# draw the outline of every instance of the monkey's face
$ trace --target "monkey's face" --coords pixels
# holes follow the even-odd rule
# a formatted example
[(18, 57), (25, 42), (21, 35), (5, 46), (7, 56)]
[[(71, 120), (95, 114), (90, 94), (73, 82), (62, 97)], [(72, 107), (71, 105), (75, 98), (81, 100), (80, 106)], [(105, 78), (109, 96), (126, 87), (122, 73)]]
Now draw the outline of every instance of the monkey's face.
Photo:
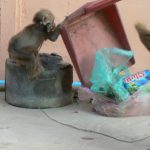
[(43, 16), (41, 24), (43, 24), (46, 28), (47, 32), (53, 31), (55, 28), (54, 17), (52, 16)]
[(50, 23), (50, 22), (46, 24), (46, 26), (47, 32), (54, 31), (55, 27), (55, 23), (54, 22)]

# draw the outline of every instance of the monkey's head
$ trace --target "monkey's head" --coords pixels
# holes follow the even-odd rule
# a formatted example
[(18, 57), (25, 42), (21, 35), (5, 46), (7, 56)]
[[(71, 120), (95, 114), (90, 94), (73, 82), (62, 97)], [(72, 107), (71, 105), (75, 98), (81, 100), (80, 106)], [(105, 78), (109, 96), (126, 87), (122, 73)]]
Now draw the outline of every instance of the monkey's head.
[(55, 18), (52, 12), (46, 9), (43, 9), (39, 11), (34, 15), (33, 21), (34, 23), (44, 25), (46, 28), (47, 32), (48, 32), (52, 31), (55, 27), (55, 23), (54, 22)]

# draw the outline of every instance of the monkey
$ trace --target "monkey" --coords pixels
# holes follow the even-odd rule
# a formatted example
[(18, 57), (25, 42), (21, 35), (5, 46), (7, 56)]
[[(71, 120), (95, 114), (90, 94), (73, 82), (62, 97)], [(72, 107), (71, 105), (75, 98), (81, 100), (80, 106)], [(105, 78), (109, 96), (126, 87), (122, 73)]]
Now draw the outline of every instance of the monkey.
[(148, 50), (150, 53), (150, 30), (146, 29), (146, 28), (143, 24), (139, 23), (137, 23), (136, 25), (135, 23), (135, 28), (137, 31), (140, 39), (143, 44)]
[(18, 65), (21, 66), (25, 67), (29, 78), (32, 79), (36, 77), (42, 72), (45, 70), (41, 64), (38, 54), (40, 49), (42, 45), (45, 40), (49, 40), (53, 42), (56, 41), (60, 33), (61, 28), (61, 24), (59, 24), (56, 26), (54, 22), (55, 18), (52, 12), (46, 9), (42, 9), (36, 13), (33, 18), (33, 23), (27, 26), (21, 31), (12, 37), (9, 42), (8, 48), (9, 58)]

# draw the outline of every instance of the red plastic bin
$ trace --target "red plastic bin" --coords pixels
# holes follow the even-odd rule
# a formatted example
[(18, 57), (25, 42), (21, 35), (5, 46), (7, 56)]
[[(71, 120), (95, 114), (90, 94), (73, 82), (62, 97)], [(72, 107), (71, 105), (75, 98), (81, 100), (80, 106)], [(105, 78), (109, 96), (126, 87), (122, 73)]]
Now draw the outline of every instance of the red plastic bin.
[[(115, 4), (115, 3), (120, 0), (96, 0), (98, 1), (91, 2), (86, 4), (74, 12), (65, 19), (61, 32), (62, 37), (71, 58), (78, 75), (80, 80), (85, 86), (89, 86), (90, 84), (89, 78), (94, 64), (95, 58), (95, 53), (98, 49), (105, 48), (113, 48), (115, 47), (130, 50), (130, 46), (125, 33), (117, 8)], [(130, 61), (129, 65), (131, 65), (135, 63), (134, 59), (133, 57)]]

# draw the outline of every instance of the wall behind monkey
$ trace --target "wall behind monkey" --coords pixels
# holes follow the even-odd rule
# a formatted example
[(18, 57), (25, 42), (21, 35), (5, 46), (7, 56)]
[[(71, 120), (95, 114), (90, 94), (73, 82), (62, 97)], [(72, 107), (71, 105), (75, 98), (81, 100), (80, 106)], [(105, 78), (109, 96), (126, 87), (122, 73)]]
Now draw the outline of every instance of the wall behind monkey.
[[(0, 79), (4, 79), (4, 66), (6, 57), (8, 57), (7, 52), (7, 50), (8, 42), (11, 36), (22, 29), (25, 26), (31, 23), (32, 23), (32, 18), (35, 12), (42, 8), (46, 8), (51, 10), (54, 14), (56, 18), (56, 23), (62, 22), (65, 17), (85, 3), (92, 1), (90, 0), (35, 0), (1, 0), (2, 15), (1, 20), (2, 24), (1, 25), (1, 36), (0, 63), (1, 64)], [(132, 68), (133, 72), (147, 68), (150, 68), (150, 64), (149, 62), (150, 58), (150, 54), (144, 47), (140, 41), (136, 32), (134, 28), (134, 24), (138, 21), (140, 21), (145, 24), (150, 28), (150, 23), (147, 12), (149, 12), (150, 6), (150, 0), (123, 0), (119, 2), (118, 1), (118, 6), (123, 23), (132, 49), (134, 50), (135, 54), (136, 63)], [(55, 52), (61, 55), (66, 61), (71, 62), (69, 56), (62, 40), (60, 36), (59, 38), (56, 42), (52, 42), (48, 41), (44, 43), (41, 49), (41, 52), (46, 52), (48, 53)], [(76, 80), (78, 79), (76, 74), (74, 72), (74, 79)]]
[[(14, 19), (15, 28), (15, 32), (13, 29), (13, 32), (8, 35), (7, 34), (8, 39), (16, 32), (20, 31), (21, 29), (32, 22), (33, 15), (42, 8), (45, 8), (51, 10), (55, 16), (56, 25), (58, 23), (59, 23), (64, 20), (66, 16), (67, 16), (82, 5), (90, 1), (91, 0), (74, 0), (76, 1), (70, 0), (28, 0), (12, 0), (16, 2), (16, 8), (10, 8), (12, 9), (16, 9), (16, 14), (15, 19), (16, 17), (16, 24)], [(50, 53), (54, 52), (59, 54), (59, 55), (63, 56), (64, 60), (70, 62), (71, 64), (71, 61), (61, 37), (59, 37), (59, 38), (56, 42), (46, 41), (43, 45), (40, 51), (41, 52), (45, 52)], [(0, 77), (3, 78), (4, 78), (4, 70), (0, 73)], [(4, 48), (3, 52), (7, 53), (6, 50), (6, 48), (8, 47), (4, 46)], [(78, 79), (76, 74), (74, 74), (74, 78), (77, 79)], [(11, 28), (11, 24), (7, 24), (9, 25), (7, 26)], [(8, 5), (8, 7), (10, 6), (12, 5)], [(4, 62), (2, 62), (3, 64), (4, 66)], [(6, 43), (5, 45), (7, 44), (7, 42), (4, 43)]]
[(16, 26), (15, 19), (16, 4), (16, 0), (7, 1), (5, 0), (0, 0), (0, 11), (1, 11), (0, 15), (1, 13), (0, 20), (1, 18), (0, 23), (1, 23), (0, 26), (0, 31), (1, 29), (0, 34), (0, 79), (4, 79), (5, 75), (5, 61), (8, 56), (7, 50), (8, 44), (8, 42), (10, 38), (15, 32), (15, 24)]
[(144, 24), (149, 30), (150, 28), (150, 21), (149, 16), (150, 4), (150, 0), (123, 0), (118, 3), (118, 6), (120, 13), (124, 26), (129, 42), (135, 54), (135, 56), (136, 64), (132, 67), (131, 68), (132, 72), (136, 72), (147, 68), (150, 69), (150, 53), (143, 45), (140, 40), (136, 31), (134, 27), (135, 23), (140, 22)]

